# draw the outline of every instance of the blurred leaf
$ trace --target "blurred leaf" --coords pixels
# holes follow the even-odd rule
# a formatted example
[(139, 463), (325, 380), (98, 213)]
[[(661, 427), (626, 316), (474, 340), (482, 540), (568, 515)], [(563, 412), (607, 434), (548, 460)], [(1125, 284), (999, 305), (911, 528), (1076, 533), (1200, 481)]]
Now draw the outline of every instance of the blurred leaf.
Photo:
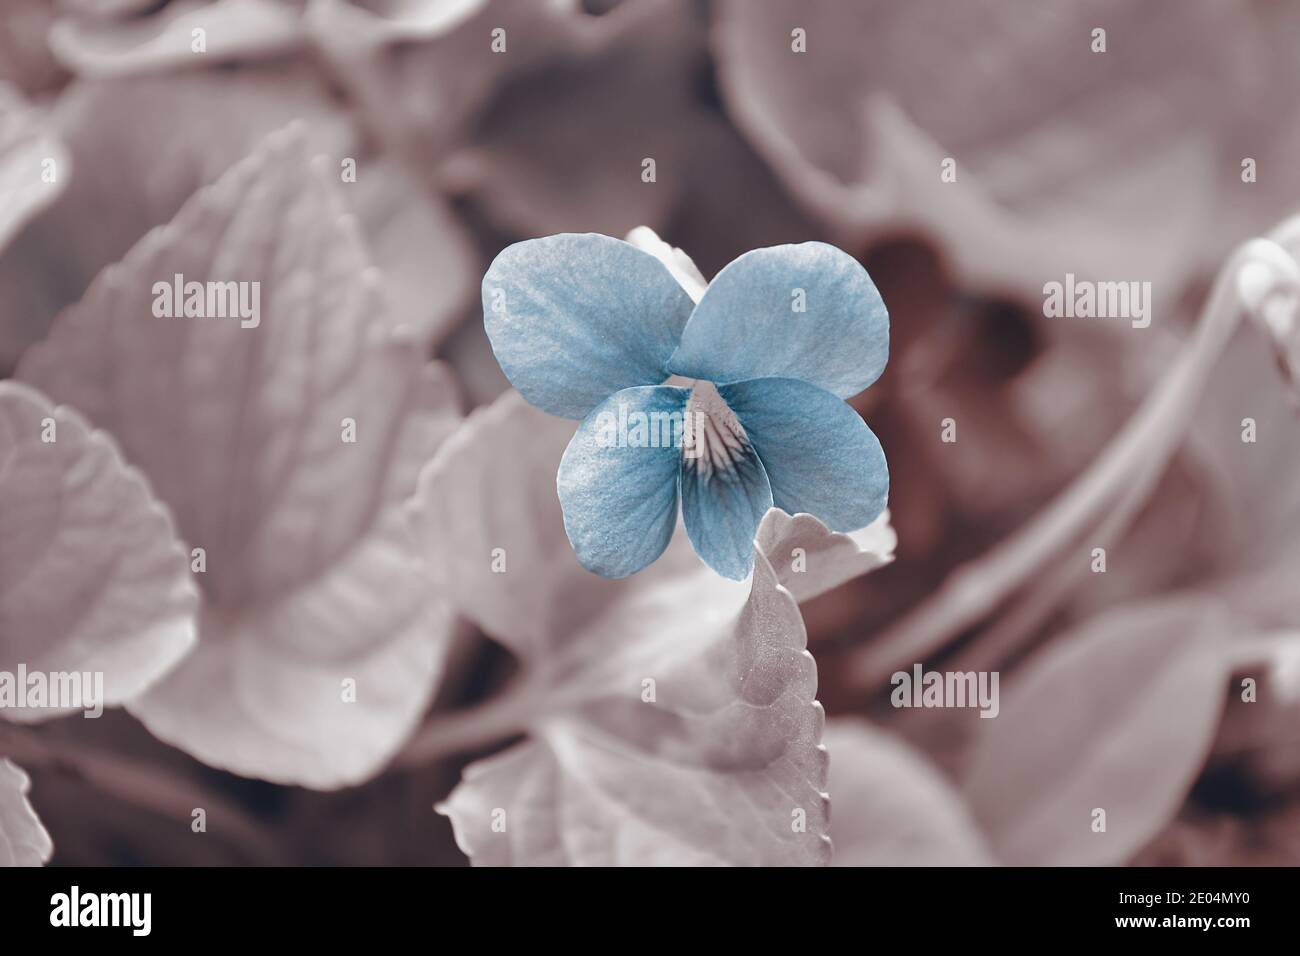
[(306, 12), (304, 25), (315, 41), (351, 43), (358, 50), (370, 49), (387, 43), (426, 40), (441, 36), (472, 16), (487, 4), (487, 0), (310, 0)]
[(52, 841), (26, 798), (30, 785), (29, 779), (23, 771), (8, 760), (0, 759), (0, 866), (39, 866), (48, 861), (53, 851)]
[[(194, 645), (197, 595), (168, 511), (157, 502), (142, 474), (124, 463), (117, 447), (103, 432), (92, 431), (81, 416), (67, 407), (56, 408), (44, 396), (14, 381), (0, 381), (0, 600), (0, 669), (13, 674), (21, 663), (30, 671), (104, 671), (103, 704), (117, 705), (133, 699), (174, 666)], [(4, 708), (3, 717), (26, 722), (54, 717), (66, 710)], [(54, 441), (43, 441), (50, 422)]]
[[(639, 224), (661, 229), (685, 187), (693, 146), (690, 128), (700, 119), (694, 79), (708, 65), (694, 9), (683, 0), (649, 0), (620, 7), (606, 16), (573, 18), (559, 36), (542, 35), (551, 45), (541, 66), (508, 74), (475, 119), (466, 147), (448, 159), (439, 176), (479, 202), (497, 227), (521, 235), (576, 231), (623, 235)], [(655, 160), (656, 181), (642, 181), (643, 160)], [(528, 43), (516, 34), (511, 43)]]
[[(963, 790), (999, 858), (1015, 865), (1118, 865), (1127, 861), (1175, 815), (1206, 760), (1222, 711), (1228, 665), (1223, 649), (1227, 624), (1216, 603), (1195, 597), (1120, 609), (1096, 618), (1059, 638), (1008, 683), (997, 718), (980, 721)], [(1105, 810), (1106, 832), (1092, 832), (1096, 808)]]
[[(68, 153), (55, 134), (52, 125), (44, 114), (28, 105), (15, 90), (0, 81), (0, 254), (28, 220), (57, 198), (63, 190), (71, 170)], [(47, 171), (54, 177), (47, 182)]]
[(829, 720), (822, 738), (830, 756), (831, 831), (835, 866), (981, 866), (995, 863), (961, 796), (923, 754), (895, 737), (853, 717)]
[[(49, 45), (60, 63), (80, 74), (95, 77), (108, 77), (148, 71), (192, 68), (237, 57), (269, 57), (294, 49), (302, 39), (297, 14), (290, 5), (273, 0), (174, 0), (148, 16), (113, 19), (102, 16), (64, 17), (55, 23), (49, 34)], [(193, 50), (193, 30), (205, 30), (205, 48), (202, 52)]]
[[(48, 339), (27, 351), (18, 375), (82, 410), (113, 434), (173, 512), (186, 545), (206, 550), (199, 648), (174, 673), (130, 707), (156, 735), (211, 764), (249, 775), (327, 789), (358, 781), (377, 771), (418, 719), (435, 683), (448, 626), (447, 610), (426, 587), (400, 523), (400, 502), (413, 490), (416, 472), (458, 420), (451, 383), (439, 368), (427, 365), (412, 336), (394, 334), (355, 223), (341, 211), (328, 170), (312, 160), (300, 129), (270, 136), (262, 148), (192, 198), (167, 227), (147, 234), (119, 264), (100, 274), (80, 303), (61, 314)], [(190, 281), (260, 283), (261, 324), (245, 329), (237, 318), (157, 317), (154, 284), (179, 275)], [(344, 419), (355, 421), (355, 444), (342, 441)], [(355, 703), (342, 692), (347, 680), (356, 681)]]
[[(986, 286), (1012, 286), (1036, 298), (1045, 279), (1065, 271), (1105, 277), (1139, 275), (1161, 288), (1179, 284), (1196, 266), (1221, 253), (1225, 239), (1210, 224), (1225, 166), (1240, 159), (1227, 134), (1250, 99), (1254, 30), (1240, 8), (1212, 2), (1040, 6), (1031, 11), (993, 0), (952, 5), (931, 0), (909, 3), (796, 0), (720, 2), (713, 36), (722, 90), (732, 116), (800, 196), (829, 220), (864, 238), (910, 224), (938, 236), (959, 273)], [(1101, 24), (1108, 30), (1106, 53), (1092, 53), (1092, 29)], [(957, 181), (940, 181), (940, 161), (955, 158)], [(806, 31), (807, 53), (792, 52), (794, 28)]]
[[(63, 195), (24, 230), (0, 261), (0, 298), (9, 308), (0, 322), (0, 371), (16, 359), (23, 347), (43, 337), (57, 311), (77, 300), (97, 273), (121, 258), (149, 229), (168, 222), (196, 190), (210, 183), (253, 150), (266, 135), (294, 121), (302, 122), (310, 153), (326, 156), (341, 197), (358, 219), (376, 265), (386, 276), (385, 293), (391, 306), (384, 314), (394, 325), (406, 325), (432, 343), (459, 321), (465, 304), (476, 290), (477, 258), (467, 236), (447, 206), (388, 159), (379, 158), (363, 145), (361, 130), (311, 71), (293, 67), (229, 72), (208, 71), (76, 84), (61, 97), (55, 112), (56, 128), (66, 142), (75, 170)], [(356, 183), (341, 182), (341, 163), (344, 158), (356, 159)]]
[(5, 15), (0, 18), (0, 83), (11, 83), (29, 94), (42, 92), (56, 85), (62, 78), (62, 72), (46, 43), (46, 36), (59, 11), (47, 0), (9, 0), (5, 5)]

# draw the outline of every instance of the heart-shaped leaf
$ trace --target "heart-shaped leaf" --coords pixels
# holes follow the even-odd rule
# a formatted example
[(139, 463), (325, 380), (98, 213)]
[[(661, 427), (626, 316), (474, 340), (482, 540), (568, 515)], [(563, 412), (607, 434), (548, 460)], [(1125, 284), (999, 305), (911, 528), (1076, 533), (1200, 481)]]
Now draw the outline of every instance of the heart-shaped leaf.
[(837, 866), (969, 866), (990, 865), (995, 862), (959, 793), (924, 755), (889, 733), (876, 729), (860, 719), (842, 718), (827, 722), (823, 739), (830, 757), (831, 831), (835, 850), (833, 863)]
[[(113, 434), (173, 512), (187, 547), (204, 550), (194, 565), (204, 595), (199, 647), (190, 659), (131, 708), (157, 735), (209, 763), (248, 775), (324, 788), (360, 781), (378, 769), (419, 717), (432, 690), (447, 632), (446, 611), (424, 582), (396, 516), (421, 465), (458, 420), (451, 384), (440, 370), (425, 364), (418, 344), (387, 318), (379, 276), (369, 269), (355, 223), (343, 213), (326, 170), (312, 160), (299, 129), (270, 136), (262, 148), (191, 199), (168, 226), (150, 233), (56, 320), (49, 338), (26, 353), (18, 375), (82, 410)], [(227, 289), (226, 317), (161, 316), (179, 281)]]
[[(73, 409), (53, 406), (43, 395), (14, 381), (0, 381), (0, 670), (14, 675), (22, 664), (28, 672), (103, 673), (102, 704), (117, 705), (133, 699), (174, 666), (194, 646), (197, 593), (167, 510), (158, 503), (142, 475), (123, 461), (116, 445), (103, 432), (93, 431)], [(0, 713), (12, 720), (33, 721), (56, 716), (70, 709), (6, 707)]]
[(1226, 620), (1211, 600), (1188, 598), (1121, 609), (1093, 619), (1056, 641), (1006, 687), (998, 716), (980, 724), (963, 790), (999, 858), (1017, 865), (1118, 865), (1127, 861), (1176, 814), (1208, 754), (1222, 710), (1228, 669), (1223, 644)]
[[(539, 413), (512, 391), (470, 417), (423, 472), (411, 523), (437, 580), (464, 613), (516, 653), (525, 671), (515, 696), (529, 740), (471, 767), (444, 807), (454, 823), (460, 844), (476, 863), (732, 863), (826, 863), (825, 752), (819, 745), (823, 714), (815, 701), (816, 677), (796, 603), (759, 547), (751, 582), (728, 582), (699, 563), (680, 527), (662, 558), (637, 575), (615, 582), (585, 572), (571, 553), (554, 488), (554, 473), (574, 425)], [(767, 532), (769, 541), (801, 541), (813, 556), (858, 549), (844, 536), (819, 536), (805, 522), (788, 520)]]
[[(170, 221), (189, 197), (252, 152), (267, 134), (300, 120), (310, 153), (326, 157), (340, 196), (358, 220), (376, 268), (380, 270), (391, 309), (385, 316), (434, 344), (462, 318), (465, 304), (476, 292), (477, 253), (446, 204), (389, 159), (381, 159), (368, 148), (355, 122), (306, 67), (289, 65), (228, 73), (201, 71), (72, 85), (59, 100), (53, 117), (76, 170), (59, 199), (31, 224), (0, 260), (0, 299), (11, 307), (0, 321), (0, 369), (8, 368), (26, 346), (44, 336), (57, 311), (76, 302), (100, 270), (116, 262), (150, 229)], [(208, 121), (196, 127), (191, 119), (200, 113)], [(89, 217), (99, 224), (93, 231), (83, 227)]]

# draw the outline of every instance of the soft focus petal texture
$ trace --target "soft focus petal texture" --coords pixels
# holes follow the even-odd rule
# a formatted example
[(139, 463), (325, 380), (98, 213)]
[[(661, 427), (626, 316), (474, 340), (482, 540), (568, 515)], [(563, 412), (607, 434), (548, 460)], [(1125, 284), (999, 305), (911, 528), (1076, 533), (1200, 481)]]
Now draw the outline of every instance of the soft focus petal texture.
[(514, 244), (499, 254), (488, 269), (482, 283), (484, 324), (500, 365), (514, 386), (535, 406), (560, 417), (581, 418), (612, 393), (631, 386), (657, 385), (667, 377), (666, 364), (679, 340), (693, 303), (662, 263), (626, 242), (597, 234), (563, 234)]
[(753, 250), (737, 258), (712, 280), (682, 333), (681, 344), (668, 365), (673, 373), (723, 383), (768, 377), (794, 378), (813, 383), (843, 398), (859, 393), (879, 377), (888, 360), (889, 318), (885, 304), (867, 272), (852, 256), (826, 243), (812, 242)]
[[(640, 570), (662, 554), (677, 524), (678, 480), (681, 449), (668, 441), (657, 446), (627, 447), (610, 446), (604, 423), (622, 421), (624, 415), (673, 416), (680, 422), (690, 392), (683, 388), (658, 386), (623, 389), (596, 407), (584, 421), (569, 444), (560, 463), (556, 485), (564, 516), (565, 528), (579, 561), (588, 569), (605, 577), (621, 578)], [(627, 440), (629, 434), (616, 434), (615, 441)]]
[[(198, 596), (169, 514), (156, 500), (142, 474), (125, 464), (117, 447), (105, 433), (92, 430), (73, 409), (57, 407), (32, 389), (11, 381), (0, 381), (0, 670), (14, 674), (21, 663), (30, 671), (103, 671), (104, 704), (115, 705), (131, 699), (171, 669), (194, 645)], [(61, 710), (5, 707), (0, 717), (31, 722), (59, 715)], [(42, 441), (47, 422), (53, 425), (53, 442)]]
[(766, 473), (752, 447), (745, 445), (736, 450), (727, 464), (713, 465), (702, 457), (682, 459), (680, 488), (683, 522), (692, 543), (700, 557), (718, 573), (736, 580), (742, 579), (750, 572), (753, 562), (755, 533), (763, 517), (772, 506), (772, 493)]
[(719, 392), (741, 421), (768, 474), (775, 506), (791, 514), (810, 513), (835, 531), (850, 531), (865, 527), (878, 517), (887, 503), (889, 488), (888, 467), (879, 440), (851, 407), (820, 388), (794, 379), (761, 379), (719, 387)]
[[(697, 625), (659, 637), (659, 654), (631, 658), (606, 693), (569, 715), (541, 722), (533, 739), (466, 769), (463, 781), (440, 809), (452, 818), (458, 843), (476, 865), (825, 865), (830, 859), (825, 792), (826, 753), (819, 743), (824, 717), (815, 701), (816, 667), (804, 647), (803, 625), (792, 597), (780, 587), (764, 557), (756, 556), (752, 590), (729, 626), (713, 627), (694, 614)], [(492, 828), (496, 808), (505, 810), (505, 832)], [(655, 700), (642, 697), (645, 677), (655, 680)], [(644, 614), (648, 607), (635, 601), (626, 610)]]
[(902, 740), (857, 718), (829, 719), (822, 738), (830, 756), (829, 790), (832, 807), (833, 864), (837, 866), (984, 866), (996, 863), (971, 815), (955, 788), (927, 758)]
[(755, 538), (756, 544), (776, 570), (780, 581), (800, 602), (810, 600), (852, 579), (891, 563), (897, 543), (897, 534), (891, 524), (888, 509), (868, 525), (849, 534), (833, 532), (811, 514), (791, 515), (774, 507), (762, 520)]
[[(282, 132), (187, 203), (171, 224), (140, 241), (121, 264), (101, 274), (79, 304), (59, 316), (49, 338), (26, 353), (18, 374), (82, 409), (113, 434), (172, 510), (186, 545), (205, 548), (203, 651), (132, 709), (156, 732), (203, 759), (250, 775), (323, 787), (355, 782), (379, 767), (417, 719), (432, 688), (431, 670), (409, 666), (413, 657), (432, 661), (448, 635), (442, 628), (416, 624), (422, 614), (437, 617), (436, 596), (422, 586), (412, 545), (392, 531), (390, 512), (414, 489), (416, 473), (459, 417), (447, 376), (426, 363), (416, 342), (392, 330), (354, 222), (342, 212), (327, 174), (312, 162), (299, 133)], [(231, 318), (156, 318), (152, 313), (152, 282), (180, 273), (189, 279), (260, 281), (261, 323), (252, 329)], [(181, 692), (200, 685), (211, 721), (196, 718), (194, 695)], [(356, 702), (344, 700), (344, 677), (356, 679)], [(261, 719), (224, 721), (236, 708)], [(344, 440), (349, 421), (355, 424), (355, 442)], [(225, 681), (202, 682), (201, 675), (225, 675)]]
[(19, 866), (40, 866), (48, 861), (53, 851), (52, 841), (27, 799), (31, 781), (23, 771), (9, 760), (0, 758), (0, 867)]

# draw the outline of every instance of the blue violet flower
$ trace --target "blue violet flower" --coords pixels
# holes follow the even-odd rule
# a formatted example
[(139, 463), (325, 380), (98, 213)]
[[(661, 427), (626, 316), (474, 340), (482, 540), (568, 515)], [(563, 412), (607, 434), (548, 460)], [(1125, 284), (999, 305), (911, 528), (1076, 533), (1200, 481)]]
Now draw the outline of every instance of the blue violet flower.
[(810, 242), (753, 250), (732, 261), (707, 285), (689, 259), (643, 227), (623, 241), (599, 234), (563, 234), (516, 243), (497, 255), (482, 281), (485, 328), (500, 366), (514, 387), (533, 405), (553, 415), (582, 420), (558, 467), (557, 488), (568, 536), (582, 566), (608, 578), (625, 578), (661, 556), (676, 528), (679, 503), (689, 541), (706, 564), (727, 578), (742, 579), (753, 569), (753, 535), (768, 508), (810, 513), (837, 532), (865, 527), (883, 511), (888, 497), (888, 468), (878, 438), (844, 400), (870, 386), (884, 370), (888, 356), (889, 313), (870, 276), (854, 258), (829, 244)]

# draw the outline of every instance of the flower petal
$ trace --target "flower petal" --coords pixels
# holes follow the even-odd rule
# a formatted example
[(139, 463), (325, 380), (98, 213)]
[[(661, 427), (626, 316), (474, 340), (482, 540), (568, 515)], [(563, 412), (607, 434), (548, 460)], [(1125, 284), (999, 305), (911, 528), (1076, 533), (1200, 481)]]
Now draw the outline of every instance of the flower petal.
[[(655, 415), (682, 415), (690, 392), (682, 388), (659, 386), (623, 389), (606, 399), (584, 420), (563, 454), (557, 477), (557, 487), (567, 533), (580, 562), (589, 570), (609, 578), (622, 578), (644, 568), (664, 552), (676, 526), (680, 448), (670, 440), (634, 445), (636, 421), (648, 421), (652, 432), (658, 433)], [(632, 426), (624, 431), (622, 422)]]
[(514, 244), (499, 254), (487, 271), (482, 284), (485, 328), (503, 372), (530, 403), (554, 415), (581, 419), (606, 397), (623, 388), (658, 384), (668, 377), (665, 369), (693, 307), (690, 299), (665, 267), (652, 256), (623, 241), (596, 234), (563, 234)]
[(886, 306), (866, 270), (850, 255), (826, 243), (812, 242), (752, 250), (730, 263), (713, 279), (683, 332), (680, 346), (668, 363), (672, 373), (724, 383), (767, 377), (793, 378), (813, 383), (844, 399), (863, 390), (877, 379), (887, 363), (889, 320)]
[[(680, 490), (684, 523), (692, 545), (706, 564), (725, 577), (740, 580), (748, 575), (753, 566), (756, 531), (762, 518), (773, 505), (772, 491), (763, 465), (751, 444), (737, 428), (730, 428), (722, 415), (698, 411), (706, 406), (693, 401), (688, 404), (694, 434), (690, 445), (695, 451), (682, 457)], [(725, 418), (732, 418), (730, 410), (725, 410)]]
[(828, 392), (802, 381), (772, 378), (718, 387), (721, 395), (741, 421), (768, 474), (775, 506), (792, 514), (804, 512), (814, 515), (834, 531), (851, 531), (868, 525), (883, 511), (888, 497), (889, 479), (887, 463), (878, 439), (852, 408)]

